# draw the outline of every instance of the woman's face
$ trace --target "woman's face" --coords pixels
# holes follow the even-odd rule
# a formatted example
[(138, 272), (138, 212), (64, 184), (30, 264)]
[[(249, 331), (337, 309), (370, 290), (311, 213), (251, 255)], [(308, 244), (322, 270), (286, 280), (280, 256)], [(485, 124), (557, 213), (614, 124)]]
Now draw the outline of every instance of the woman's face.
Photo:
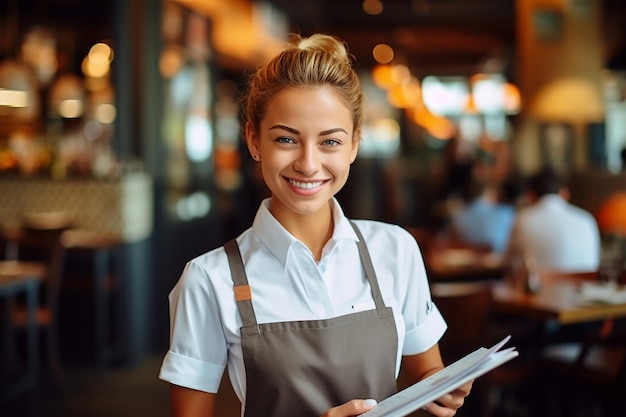
[(351, 112), (330, 87), (312, 87), (290, 88), (280, 92), (269, 101), (265, 116), (261, 122), (259, 131), (255, 132), (252, 126), (246, 126), (246, 139), (251, 154), (260, 156), (262, 175), (273, 196), (271, 210), (275, 216), (294, 214), (305, 215), (315, 214), (323, 209), (327, 209), (329, 200), (344, 186), (348, 177), (350, 166), (357, 154), (359, 142), (353, 131), (353, 122)]

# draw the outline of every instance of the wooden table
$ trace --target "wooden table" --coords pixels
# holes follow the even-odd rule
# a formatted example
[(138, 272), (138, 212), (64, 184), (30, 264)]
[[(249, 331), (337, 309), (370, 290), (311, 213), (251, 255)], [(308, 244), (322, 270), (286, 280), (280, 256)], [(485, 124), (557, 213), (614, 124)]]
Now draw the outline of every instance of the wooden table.
[(493, 290), (493, 306), (496, 311), (512, 314), (531, 319), (552, 320), (562, 324), (571, 324), (597, 321), (612, 318), (626, 317), (626, 303), (620, 304), (613, 304), (593, 302), (587, 299), (580, 293), (579, 289), (582, 281), (578, 279), (558, 278), (543, 281), (540, 291), (533, 295), (513, 288), (505, 283), (495, 284)]
[(504, 269), (501, 256), (495, 253), (475, 250), (467, 248), (443, 248), (431, 250), (425, 257), (425, 263), (429, 278), (432, 282), (447, 281), (478, 281), (488, 279), (495, 279), (502, 278)]
[[(39, 372), (39, 346), (38, 329), (36, 318), (38, 303), (38, 288), (45, 271), (44, 265), (34, 262), (0, 261), (0, 299), (2, 307), (2, 312), (0, 319), (4, 321), (2, 325), (2, 347), (7, 350), (11, 344), (10, 317), (10, 304), (13, 297), (22, 292), (26, 294), (28, 312), (27, 341), (26, 347), (27, 353), (27, 372), (20, 378), (14, 380), (8, 375), (0, 371), (0, 400), (7, 400), (29, 390), (36, 397)], [(8, 351), (1, 356), (0, 370), (7, 370)], [(38, 398), (34, 398), (32, 403), (34, 407)]]

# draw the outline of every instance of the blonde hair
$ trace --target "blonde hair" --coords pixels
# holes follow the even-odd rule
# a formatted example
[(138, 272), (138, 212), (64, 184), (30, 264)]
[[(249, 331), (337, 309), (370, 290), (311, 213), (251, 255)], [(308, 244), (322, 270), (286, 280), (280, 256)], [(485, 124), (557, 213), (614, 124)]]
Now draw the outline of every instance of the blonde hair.
[(278, 93), (287, 88), (321, 86), (330, 86), (337, 94), (353, 115), (353, 128), (355, 133), (362, 126), (364, 97), (358, 76), (352, 66), (353, 57), (349, 54), (345, 44), (333, 36), (322, 34), (315, 34), (309, 37), (303, 37), (295, 35), (292, 44), (263, 66), (257, 69), (255, 73), (249, 79), (247, 93), (243, 99), (242, 104), (245, 119), (258, 131), (266, 111), (268, 102)]

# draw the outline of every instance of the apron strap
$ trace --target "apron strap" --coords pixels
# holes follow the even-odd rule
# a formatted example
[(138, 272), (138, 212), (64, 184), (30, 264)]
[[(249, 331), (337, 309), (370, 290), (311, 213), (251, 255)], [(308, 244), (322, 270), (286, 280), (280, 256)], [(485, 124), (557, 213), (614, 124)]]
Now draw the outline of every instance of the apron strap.
[[(252, 329), (252, 333), (258, 333), (258, 325), (252, 303), (252, 296), (240, 251), (235, 239), (231, 239), (224, 246), (228, 259), (232, 279), (234, 283), (234, 291), (238, 309), (242, 320), (242, 337), (245, 329)], [(245, 330), (246, 334), (249, 331)]]
[[(235, 239), (231, 239), (224, 246), (227, 255), (232, 278), (234, 283), (234, 291), (238, 309), (242, 319), (242, 332), (259, 333), (258, 324), (252, 303), (252, 296), (240, 251)], [(357, 243), (361, 260), (365, 270), (366, 276), (370, 285), (371, 293), (374, 300), (379, 317), (383, 317), (388, 315), (388, 310), (385, 306), (380, 290), (371, 258), (363, 237), (355, 223), (351, 221), (352, 226), (359, 239)]]
[(385, 306), (380, 290), (375, 272), (368, 249), (362, 234), (354, 222), (350, 221), (353, 228), (359, 239), (357, 243), (361, 260), (365, 270), (366, 275), (370, 285), (372, 296), (374, 300), (379, 317), (388, 316), (388, 311)]

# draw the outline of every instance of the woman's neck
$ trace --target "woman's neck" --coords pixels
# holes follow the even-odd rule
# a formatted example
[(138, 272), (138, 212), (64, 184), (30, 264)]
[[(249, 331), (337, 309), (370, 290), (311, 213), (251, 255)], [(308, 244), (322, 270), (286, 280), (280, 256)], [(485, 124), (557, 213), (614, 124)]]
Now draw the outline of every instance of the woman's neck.
[(331, 205), (329, 203), (324, 209), (312, 214), (301, 214), (292, 212), (286, 213), (276, 213), (269, 209), (272, 213), (285, 229), (297, 239), (307, 246), (312, 253), (316, 261), (321, 260), (322, 250), (332, 235), (334, 227)]

